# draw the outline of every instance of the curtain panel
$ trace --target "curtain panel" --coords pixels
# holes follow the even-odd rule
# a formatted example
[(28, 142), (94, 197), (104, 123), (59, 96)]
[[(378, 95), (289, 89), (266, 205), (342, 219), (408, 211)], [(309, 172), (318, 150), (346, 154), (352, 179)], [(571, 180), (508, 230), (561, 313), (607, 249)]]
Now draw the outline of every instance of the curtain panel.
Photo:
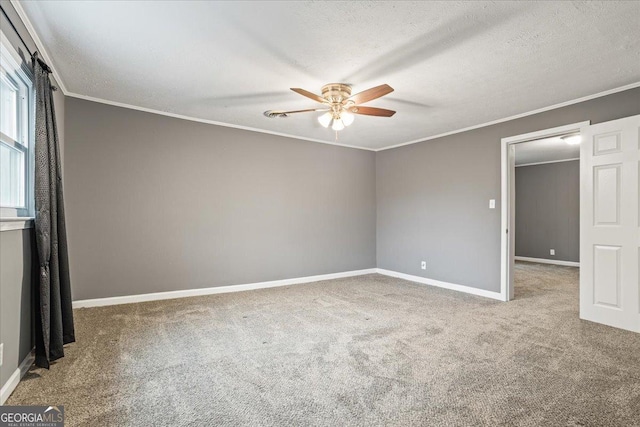
[(36, 365), (48, 368), (51, 362), (64, 356), (64, 345), (75, 341), (65, 218), (59, 143), (53, 100), (53, 90), (49, 75), (51, 70), (35, 53), (33, 60), (35, 95), (35, 227), (39, 266), (39, 278), (34, 296), (35, 308)]

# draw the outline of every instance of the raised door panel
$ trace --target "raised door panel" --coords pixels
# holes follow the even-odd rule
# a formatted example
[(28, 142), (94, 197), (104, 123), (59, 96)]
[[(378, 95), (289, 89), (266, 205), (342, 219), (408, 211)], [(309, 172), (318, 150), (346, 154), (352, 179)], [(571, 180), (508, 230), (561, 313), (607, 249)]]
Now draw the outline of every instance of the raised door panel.
[(614, 132), (594, 136), (594, 156), (619, 152), (621, 151), (621, 132)]
[(594, 182), (594, 193), (593, 197), (594, 203), (594, 225), (619, 225), (620, 221), (620, 192), (621, 164), (597, 166), (593, 169)]
[(617, 309), (621, 309), (621, 273), (620, 269), (621, 265), (621, 247), (612, 246), (594, 245), (594, 294), (593, 303), (600, 306)]

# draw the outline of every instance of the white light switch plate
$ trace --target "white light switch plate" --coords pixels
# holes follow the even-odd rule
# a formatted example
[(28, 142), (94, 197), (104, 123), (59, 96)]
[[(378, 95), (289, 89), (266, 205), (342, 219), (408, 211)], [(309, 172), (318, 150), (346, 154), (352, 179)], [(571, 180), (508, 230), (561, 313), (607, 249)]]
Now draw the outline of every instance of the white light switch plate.
[(426, 261), (422, 261), (421, 264), (421, 269), (426, 270)]
[(490, 199), (489, 204), (489, 208), (491, 209), (495, 209), (495, 199)]

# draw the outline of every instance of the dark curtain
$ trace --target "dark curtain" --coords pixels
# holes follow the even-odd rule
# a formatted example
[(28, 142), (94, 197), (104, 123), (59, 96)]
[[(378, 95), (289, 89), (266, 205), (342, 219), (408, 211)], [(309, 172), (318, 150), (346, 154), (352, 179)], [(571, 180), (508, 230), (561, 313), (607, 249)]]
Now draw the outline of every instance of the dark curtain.
[(53, 90), (49, 76), (51, 71), (47, 65), (38, 58), (36, 53), (33, 58), (34, 83), (36, 96), (35, 107), (35, 226), (39, 265), (39, 282), (35, 293), (36, 341), (36, 364), (41, 367), (49, 368), (49, 363), (64, 356), (63, 345), (75, 341), (68, 257), (59, 145), (53, 100)]

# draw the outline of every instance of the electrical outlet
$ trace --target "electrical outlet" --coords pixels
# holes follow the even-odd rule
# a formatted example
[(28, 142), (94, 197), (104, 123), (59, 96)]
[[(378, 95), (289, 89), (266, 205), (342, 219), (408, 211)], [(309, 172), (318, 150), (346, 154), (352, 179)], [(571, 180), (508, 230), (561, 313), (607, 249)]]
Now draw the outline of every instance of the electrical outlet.
[(489, 208), (491, 209), (495, 209), (496, 205), (496, 203), (495, 199), (490, 199), (489, 202)]
[(550, 249), (550, 255), (555, 255), (555, 249)]
[(4, 343), (0, 344), (0, 366), (4, 365), (3, 364), (3, 348), (4, 344), (2, 344)]
[(426, 261), (422, 261), (421, 264), (421, 268), (422, 270), (426, 270)]

